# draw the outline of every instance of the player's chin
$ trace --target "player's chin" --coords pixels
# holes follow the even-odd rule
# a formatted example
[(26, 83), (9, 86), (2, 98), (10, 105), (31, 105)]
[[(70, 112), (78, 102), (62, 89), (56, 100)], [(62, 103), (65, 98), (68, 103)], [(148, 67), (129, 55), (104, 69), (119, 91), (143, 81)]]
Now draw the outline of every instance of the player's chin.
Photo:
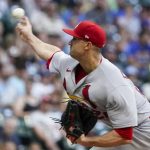
[(132, 144), (133, 141), (131, 140), (124, 140), (124, 144)]
[(71, 50), (70, 52), (70, 56), (75, 59), (76, 59), (74, 52)]

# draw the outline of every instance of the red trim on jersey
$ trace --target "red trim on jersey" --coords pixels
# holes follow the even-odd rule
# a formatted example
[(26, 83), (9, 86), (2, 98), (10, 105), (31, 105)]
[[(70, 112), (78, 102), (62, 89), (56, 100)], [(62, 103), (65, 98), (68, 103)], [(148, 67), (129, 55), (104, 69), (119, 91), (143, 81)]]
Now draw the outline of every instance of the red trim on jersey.
[(47, 60), (46, 64), (46, 68), (49, 69), (49, 66), (54, 55), (55, 54), (58, 52), (59, 52), (61, 51), (57, 51), (53, 53), (51, 57)]
[(75, 74), (75, 80), (76, 84), (83, 78), (88, 74), (83, 70), (83, 69), (79, 63), (76, 67)]
[(133, 128), (132, 127), (129, 127), (125, 128), (115, 129), (116, 132), (122, 137), (128, 140), (132, 140), (133, 136)]
[(82, 93), (85, 99), (89, 100), (89, 96), (88, 92), (90, 85), (87, 85), (83, 88)]
[(91, 85), (87, 85), (83, 88), (82, 93), (83, 97), (84, 95), (85, 100), (87, 100), (93, 108), (94, 108), (98, 107), (90, 100), (88, 91), (90, 86)]
[[(76, 67), (75, 74), (75, 80), (76, 84), (83, 78), (87, 75), (87, 74), (81, 66), (79, 63)], [(102, 61), (102, 57), (99, 62), (100, 64)]]

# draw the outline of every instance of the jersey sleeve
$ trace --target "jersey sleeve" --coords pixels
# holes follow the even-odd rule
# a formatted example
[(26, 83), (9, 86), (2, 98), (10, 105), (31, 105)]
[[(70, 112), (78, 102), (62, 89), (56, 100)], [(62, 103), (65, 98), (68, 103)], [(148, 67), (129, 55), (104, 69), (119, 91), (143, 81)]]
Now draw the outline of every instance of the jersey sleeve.
[(46, 64), (47, 68), (50, 72), (57, 73), (61, 73), (62, 70), (65, 70), (63, 69), (68, 59), (69, 57), (70, 59), (70, 56), (66, 54), (62, 51), (57, 51), (59, 52), (54, 53), (51, 58), (49, 58)]
[(128, 140), (132, 140), (133, 136), (133, 128), (131, 127), (126, 127), (128, 128), (123, 128), (115, 129), (116, 132), (123, 138)]
[(119, 86), (110, 93), (108, 99), (106, 107), (109, 118), (111, 123), (114, 129), (115, 128), (121, 128), (137, 126), (138, 123), (137, 118), (137, 113), (136, 102), (134, 92), (129, 86)]

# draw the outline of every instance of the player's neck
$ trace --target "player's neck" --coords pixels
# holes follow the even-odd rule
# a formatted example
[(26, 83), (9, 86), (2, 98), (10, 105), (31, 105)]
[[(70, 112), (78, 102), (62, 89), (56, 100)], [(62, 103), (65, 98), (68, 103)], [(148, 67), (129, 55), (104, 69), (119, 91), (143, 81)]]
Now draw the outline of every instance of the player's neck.
[(101, 61), (102, 57), (102, 55), (100, 54), (92, 57), (91, 56), (90, 54), (88, 58), (87, 56), (83, 58), (81, 58), (83, 59), (79, 61), (80, 63), (80, 64), (86, 73), (88, 73), (88, 74), (94, 70), (98, 67)]

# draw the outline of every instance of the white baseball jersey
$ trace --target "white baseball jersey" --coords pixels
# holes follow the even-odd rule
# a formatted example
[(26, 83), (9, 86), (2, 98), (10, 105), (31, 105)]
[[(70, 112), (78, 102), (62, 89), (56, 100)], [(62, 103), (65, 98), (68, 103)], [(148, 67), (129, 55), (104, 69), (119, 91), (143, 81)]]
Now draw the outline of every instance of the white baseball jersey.
[(51, 72), (60, 73), (61, 77), (64, 87), (69, 95), (75, 96), (80, 98), (79, 99), (83, 98), (93, 109), (97, 114), (101, 120), (115, 129), (118, 128), (133, 127), (133, 144), (123, 145), (118, 147), (112, 148), (91, 148), (97, 150), (113, 150), (149, 150), (150, 148), (150, 104), (143, 94), (141, 94), (130, 80), (123, 74), (121, 72), (116, 66), (103, 57), (101, 62), (97, 68), (87, 75), (83, 77), (80, 81), (76, 83), (75, 78), (75, 70), (77, 65), (80, 63), (74, 59), (69, 55), (68, 55), (63, 52), (56, 52), (53, 56), (48, 63), (48, 67)]

